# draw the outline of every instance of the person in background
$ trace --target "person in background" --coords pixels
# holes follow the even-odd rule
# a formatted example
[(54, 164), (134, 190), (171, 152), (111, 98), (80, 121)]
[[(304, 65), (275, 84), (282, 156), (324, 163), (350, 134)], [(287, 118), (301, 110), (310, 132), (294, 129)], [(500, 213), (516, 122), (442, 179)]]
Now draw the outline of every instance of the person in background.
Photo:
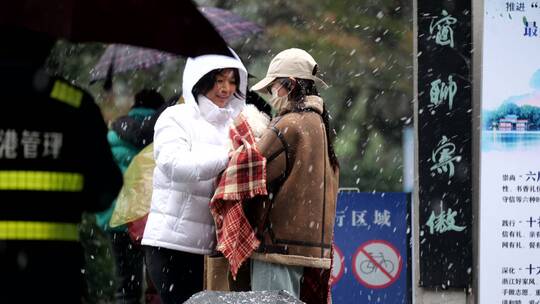
[(119, 138), (128, 142), (136, 148), (141, 149), (152, 143), (154, 134), (154, 126), (159, 116), (167, 107), (183, 102), (180, 96), (174, 95), (165, 102), (150, 116), (142, 120), (137, 119), (128, 115), (117, 118), (111, 125), (111, 129), (115, 131)]
[(317, 76), (317, 64), (310, 54), (303, 50), (294, 48), (285, 50), (276, 55), (270, 63), (266, 77), (252, 87), (254, 91), (271, 95), (269, 102), (277, 115), (272, 121), (257, 144), (258, 149), (267, 159), (267, 186), (269, 194), (267, 202), (246, 204), (246, 211), (256, 229), (261, 244), (251, 257), (251, 280), (252, 290), (285, 290), (308, 303), (325, 303), (329, 297), (329, 279), (332, 257), (333, 230), (335, 215), (338, 186), (339, 166), (330, 137), (329, 116), (322, 98), (318, 94), (316, 83), (326, 86)]
[(56, 40), (42, 34), (19, 28), (2, 25), (0, 32), (2, 43), (0, 50), (0, 99), (2, 106), (0, 115), (0, 213), (0, 303), (81, 303), (86, 292), (86, 285), (83, 247), (79, 241), (78, 227), (83, 212), (96, 212), (108, 209), (122, 185), (122, 175), (115, 163), (106, 139), (107, 129), (99, 108), (89, 94), (80, 88), (61, 78), (52, 76), (44, 70), (43, 65)]
[[(116, 303), (140, 303), (143, 285), (143, 254), (140, 245), (131, 240), (125, 224), (117, 227), (110, 227), (109, 224), (115, 205), (115, 201), (110, 208), (105, 211), (96, 214), (96, 222), (101, 229), (106, 232), (112, 246), (112, 252), (115, 263), (116, 285), (115, 297)], [(143, 89), (135, 95), (133, 106), (126, 116), (140, 123), (151, 118), (156, 112), (165, 102), (161, 94), (154, 90), (147, 89)], [(117, 131), (114, 128), (108, 131), (107, 138), (115, 160), (122, 173), (126, 171), (133, 158), (141, 149), (120, 138)], [(124, 119), (124, 117), (120, 117), (118, 120)]]
[(220, 55), (205, 55), (188, 59), (184, 70), (182, 87), (184, 103), (167, 108), (159, 117), (155, 126), (154, 143), (154, 158), (156, 162), (153, 179), (153, 190), (151, 206), (142, 241), (145, 250), (146, 262), (151, 278), (159, 292), (163, 303), (182, 303), (193, 294), (203, 289), (204, 256), (215, 253), (216, 237), (214, 221), (209, 209), (209, 202), (215, 191), (217, 176), (226, 166), (229, 159), (228, 136), (229, 128), (235, 117), (245, 108), (245, 97), (247, 86), (247, 71), (239, 59)]

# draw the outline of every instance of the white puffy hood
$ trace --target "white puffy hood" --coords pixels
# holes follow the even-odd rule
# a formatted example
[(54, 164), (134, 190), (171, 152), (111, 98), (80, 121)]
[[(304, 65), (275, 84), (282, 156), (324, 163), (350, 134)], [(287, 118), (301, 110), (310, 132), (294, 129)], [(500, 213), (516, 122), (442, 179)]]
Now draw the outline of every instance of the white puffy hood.
[[(246, 69), (235, 52), (231, 48), (231, 52), (235, 55), (235, 58), (222, 55), (205, 55), (192, 58), (188, 58), (183, 74), (183, 83), (182, 85), (183, 97), (186, 104), (195, 107), (199, 112), (199, 108), (191, 91), (196, 83), (205, 75), (209, 72), (215, 69), (232, 68), (236, 68), (239, 70), (240, 80), (240, 85), (239, 89), (246, 97), (247, 83), (247, 76), (248, 74)], [(231, 108), (238, 113), (242, 110), (245, 105), (245, 99), (240, 99), (233, 95), (231, 100), (227, 106)]]

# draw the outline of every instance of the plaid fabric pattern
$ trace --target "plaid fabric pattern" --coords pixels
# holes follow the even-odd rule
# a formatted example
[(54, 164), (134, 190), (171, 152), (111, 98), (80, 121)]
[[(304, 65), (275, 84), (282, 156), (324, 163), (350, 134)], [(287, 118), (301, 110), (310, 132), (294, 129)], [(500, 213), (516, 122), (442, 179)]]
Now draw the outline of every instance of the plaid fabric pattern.
[(230, 269), (234, 279), (241, 265), (252, 253), (259, 246), (260, 242), (257, 238), (243, 211), (242, 202), (258, 195), (267, 195), (266, 184), (266, 160), (256, 148), (253, 134), (244, 116), (241, 113), (234, 123), (229, 132), (235, 151), (231, 158), (227, 167), (219, 179), (219, 184), (210, 203), (210, 210), (216, 223), (217, 241), (217, 248), (229, 261)]

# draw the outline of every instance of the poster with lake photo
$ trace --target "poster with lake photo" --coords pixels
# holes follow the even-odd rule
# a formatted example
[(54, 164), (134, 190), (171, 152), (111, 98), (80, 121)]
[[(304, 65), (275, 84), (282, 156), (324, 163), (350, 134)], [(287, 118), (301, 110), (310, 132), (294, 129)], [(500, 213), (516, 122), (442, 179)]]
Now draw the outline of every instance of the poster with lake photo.
[(540, 1), (513, 1), (485, 0), (484, 5), (483, 43), (482, 52), (482, 92), (480, 190), (479, 303), (536, 303), (540, 297), (540, 33), (537, 28), (540, 23)]

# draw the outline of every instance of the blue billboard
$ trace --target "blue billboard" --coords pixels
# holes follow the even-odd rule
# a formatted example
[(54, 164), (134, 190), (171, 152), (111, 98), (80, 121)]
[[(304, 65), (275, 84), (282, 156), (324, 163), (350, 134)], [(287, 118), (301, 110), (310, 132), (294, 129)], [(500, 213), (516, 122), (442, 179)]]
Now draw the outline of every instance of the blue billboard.
[(405, 304), (412, 303), (411, 292), (410, 242), (411, 236), (410, 193), (374, 193), (346, 192), (342, 191), (338, 195), (338, 199), (334, 239), (334, 261), (332, 273), (332, 294), (333, 304), (366, 303)]

